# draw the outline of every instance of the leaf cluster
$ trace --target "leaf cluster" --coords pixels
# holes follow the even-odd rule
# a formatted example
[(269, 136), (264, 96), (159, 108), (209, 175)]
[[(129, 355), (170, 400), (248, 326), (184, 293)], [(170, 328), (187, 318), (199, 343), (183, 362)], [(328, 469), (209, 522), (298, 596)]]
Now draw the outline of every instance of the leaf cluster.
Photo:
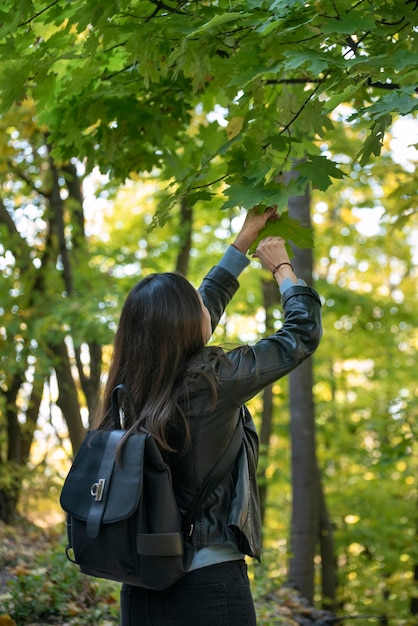
[[(158, 170), (164, 180), (172, 181), (162, 218), (171, 210), (173, 203), (187, 197), (191, 203), (221, 194), (223, 207), (277, 204), (281, 210), (290, 195), (302, 190), (308, 181), (323, 190), (343, 174), (339, 165), (321, 155), (321, 142), (333, 140), (333, 115), (344, 104), (350, 105), (352, 124), (365, 123), (367, 137), (357, 156), (363, 166), (381, 151), (384, 135), (393, 115), (405, 115), (416, 110), (416, 4), (410, 3), (333, 0), (240, 2), (155, 2), (140, 0), (105, 1), (96, 6), (83, 0), (68, 3), (22, 0), (5, 0), (1, 11), (2, 31), (0, 36), (1, 104), (3, 113), (16, 103), (31, 97), (36, 103), (38, 119), (48, 130), (56, 159), (85, 158), (90, 170), (97, 164), (114, 179), (123, 179), (132, 173)], [(281, 175), (302, 158), (298, 180), (286, 186)]]

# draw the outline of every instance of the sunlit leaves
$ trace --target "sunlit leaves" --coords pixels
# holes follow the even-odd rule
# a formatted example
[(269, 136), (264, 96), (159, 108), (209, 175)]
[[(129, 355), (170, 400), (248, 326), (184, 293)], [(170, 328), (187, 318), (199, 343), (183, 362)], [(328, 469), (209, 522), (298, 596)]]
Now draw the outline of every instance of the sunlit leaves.
[[(343, 102), (353, 107), (353, 120), (358, 121), (365, 111), (370, 137), (361, 154), (362, 166), (379, 154), (383, 128), (379, 119), (416, 110), (414, 69), (416, 65), (413, 3), (386, 3), (376, 6), (327, 0), (319, 3), (284, 0), (260, 3), (249, 0), (231, 4), (225, 0), (214, 3), (191, 3), (163, 10), (145, 0), (92, 3), (79, 0), (70, 3), (4, 0), (0, 43), (1, 95), (2, 111), (29, 95), (35, 99), (42, 122), (48, 125), (55, 156), (63, 160), (75, 156), (86, 159), (88, 170), (97, 165), (115, 179), (123, 179), (131, 173), (159, 167), (162, 178), (171, 179), (170, 155), (179, 151), (192, 151), (196, 159), (195, 176), (181, 167), (176, 174), (171, 207), (184, 196), (175, 195), (198, 185), (209, 158), (212, 167), (217, 168), (218, 130), (210, 127), (216, 138), (211, 156), (205, 145), (194, 142), (199, 132), (187, 130), (193, 124), (207, 124), (203, 118), (212, 113), (216, 103), (225, 108), (228, 140), (218, 152), (218, 160), (225, 160), (224, 172), (233, 184), (240, 179), (240, 167), (234, 156), (234, 139), (258, 141), (258, 148), (248, 152), (246, 178), (261, 181), (260, 171), (267, 170), (273, 178), (281, 171), (289, 170), (294, 160), (303, 158), (321, 138), (331, 142), (334, 130), (329, 118)], [(334, 179), (307, 165), (312, 184), (322, 189)], [(256, 195), (268, 203), (272, 197), (268, 172)], [(268, 140), (276, 133), (286, 135), (287, 146)], [(232, 196), (239, 206), (247, 206), (247, 198), (237, 192)], [(271, 169), (259, 166), (259, 160), (271, 158)], [(201, 122), (190, 114), (203, 106)], [(223, 193), (217, 184), (207, 189), (211, 194)]]
[(235, 137), (241, 132), (243, 125), (244, 121), (243, 117), (238, 116), (233, 118), (232, 118), (229, 122), (226, 128), (226, 132), (227, 134), (228, 140), (232, 140)]

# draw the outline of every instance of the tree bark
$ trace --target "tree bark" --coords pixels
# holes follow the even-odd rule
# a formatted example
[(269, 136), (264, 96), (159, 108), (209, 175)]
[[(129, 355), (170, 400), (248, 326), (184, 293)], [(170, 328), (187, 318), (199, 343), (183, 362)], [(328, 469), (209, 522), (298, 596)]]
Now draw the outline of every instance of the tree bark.
[(327, 610), (334, 611), (335, 607), (337, 584), (337, 567), (335, 553), (334, 539), (332, 522), (329, 515), (321, 480), (320, 474), (318, 471), (318, 483), (320, 507), (320, 532), (319, 537), (321, 561), (322, 601), (323, 608)]
[(103, 350), (102, 345), (96, 342), (90, 342), (86, 344), (89, 350), (89, 375), (85, 374), (84, 368), (81, 357), (81, 347), (75, 347), (75, 355), (80, 383), (86, 399), (89, 415), (89, 420), (93, 417), (98, 401), (99, 397), (102, 366), (102, 354)]
[(318, 489), (319, 481), (316, 457), (315, 444), (314, 411), (312, 393), (312, 361), (308, 359), (292, 372), (289, 378), (290, 406), (291, 420), (291, 444), (292, 484), (293, 492), (290, 549), (291, 553), (288, 576), (290, 584), (299, 590), (308, 601), (312, 604), (314, 593), (314, 560), (317, 542), (319, 535), (319, 516)]
[(26, 423), (22, 429), (18, 419), (18, 408), (17, 400), (19, 391), (25, 380), (17, 373), (12, 379), (7, 391), (3, 393), (6, 405), (5, 414), (7, 425), (7, 456), (0, 458), (0, 520), (7, 524), (12, 524), (16, 516), (16, 510), (20, 495), (23, 473), (28, 461), (42, 395), (43, 382), (35, 379), (26, 413)]
[(192, 238), (193, 209), (187, 205), (187, 200), (183, 200), (180, 206), (180, 223), (179, 227), (180, 239), (180, 247), (176, 261), (175, 271), (187, 277), (189, 267), (190, 253)]
[[(289, 570), (288, 575), (290, 584), (296, 588), (312, 603), (314, 596), (315, 556), (319, 540), (323, 552), (323, 588), (326, 596), (333, 600), (335, 596), (335, 575), (331, 527), (322, 490), (316, 454), (315, 415), (313, 392), (313, 372), (312, 361), (310, 357), (291, 373), (289, 377), (290, 410), (291, 416), (292, 483), (293, 491)], [(313, 258), (312, 249), (300, 249), (293, 245), (294, 256), (292, 262), (296, 275), (304, 280), (308, 285), (312, 285)], [(302, 225), (310, 227), (310, 194), (307, 188), (304, 195), (294, 197), (289, 200), (289, 214), (300, 221)], [(293, 172), (288, 177), (295, 176)]]
[[(411, 598), (410, 605), (410, 611), (411, 615), (415, 616), (418, 615), (418, 597), (414, 596)], [(418, 587), (418, 565), (417, 563), (414, 567), (414, 575), (413, 579), (416, 586)]]
[[(72, 266), (86, 263), (88, 251), (85, 229), (85, 219), (83, 207), (84, 198), (81, 181), (74, 163), (70, 162), (59, 168), (65, 177), (65, 181), (69, 196), (68, 208), (71, 218), (72, 231), (71, 236), (72, 249), (75, 254), (71, 256)], [(90, 420), (92, 419), (99, 399), (101, 374), (102, 370), (102, 344), (87, 341), (84, 345), (89, 348), (89, 366), (87, 375), (81, 357), (81, 346), (74, 346), (76, 363), (81, 387), (85, 396)], [(68, 272), (71, 276), (73, 271), (69, 268)], [(71, 262), (68, 257), (67, 262)]]
[(73, 281), (72, 270), (69, 256), (69, 252), (66, 244), (65, 235), (64, 203), (61, 197), (61, 190), (59, 182), (59, 173), (53, 159), (50, 154), (49, 161), (49, 166), (52, 179), (52, 187), (49, 196), (49, 200), (52, 211), (51, 222), (57, 235), (58, 243), (58, 253), (60, 257), (66, 293), (71, 294), (73, 290)]
[(86, 244), (85, 225), (85, 219), (83, 207), (84, 198), (80, 179), (77, 173), (76, 166), (71, 162), (70, 162), (62, 166), (61, 170), (64, 174), (67, 188), (71, 204), (70, 210), (72, 215), (71, 221), (73, 228), (72, 239), (73, 245), (75, 249), (84, 249)]
[[(410, 604), (410, 612), (413, 617), (416, 617), (418, 614), (418, 595), (413, 593), (411, 597)], [(416, 588), (418, 588), (418, 564), (416, 561), (413, 567), (413, 580)], [(418, 541), (418, 515), (416, 518), (417, 522), (416, 533), (416, 538)], [(417, 501), (417, 507), (418, 505), (418, 499)]]
[(65, 341), (61, 340), (60, 342), (54, 345), (50, 345), (50, 349), (54, 355), (54, 367), (57, 378), (59, 393), (57, 404), (65, 418), (68, 427), (69, 435), (74, 455), (77, 452), (85, 436), (85, 430), (82, 421), (78, 399), (77, 390), (71, 371), (71, 366)]
[[(270, 444), (270, 439), (273, 425), (273, 386), (271, 385), (264, 389), (262, 396), (263, 402), (260, 431), (260, 457), (258, 477), (262, 528), (264, 525), (267, 494), (268, 489), (266, 479), (266, 469)], [(276, 281), (271, 280), (262, 282), (263, 301), (265, 312), (266, 337), (274, 331), (274, 319), (271, 313), (273, 307), (278, 305), (280, 301), (280, 296)]]

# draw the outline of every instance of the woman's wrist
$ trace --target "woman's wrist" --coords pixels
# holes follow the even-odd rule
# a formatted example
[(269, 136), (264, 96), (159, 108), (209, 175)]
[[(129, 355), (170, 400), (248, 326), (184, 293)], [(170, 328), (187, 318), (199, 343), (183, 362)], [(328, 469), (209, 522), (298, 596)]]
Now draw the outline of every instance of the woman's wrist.
[(240, 232), (237, 236), (234, 241), (231, 245), (237, 249), (244, 254), (246, 254), (254, 241), (256, 240), (257, 234), (248, 234), (244, 232)]
[(287, 279), (293, 282), (295, 285), (298, 284), (298, 280), (293, 270), (293, 268), (290, 262), (281, 262), (275, 266), (272, 270), (272, 274), (274, 278), (277, 282), (279, 286)]
[(272, 270), (272, 274), (274, 278), (275, 276), (275, 275), (281, 268), (286, 266), (290, 267), (290, 268), (293, 273), (293, 267), (289, 261), (285, 261), (278, 263)]

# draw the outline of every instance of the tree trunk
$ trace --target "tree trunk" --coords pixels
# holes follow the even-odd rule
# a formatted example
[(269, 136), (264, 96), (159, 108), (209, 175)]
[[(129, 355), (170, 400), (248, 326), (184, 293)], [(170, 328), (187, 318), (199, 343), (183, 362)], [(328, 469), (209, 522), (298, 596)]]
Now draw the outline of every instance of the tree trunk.
[(8, 489), (0, 488), (0, 520), (6, 524), (11, 525), (16, 518), (16, 512), (18, 501), (18, 495), (21, 489), (16, 493), (12, 494)]
[(190, 257), (190, 252), (192, 237), (193, 209), (187, 205), (187, 199), (182, 201), (180, 208), (180, 223), (179, 227), (180, 239), (180, 248), (177, 257), (175, 271), (187, 277)]
[(5, 411), (7, 426), (7, 458), (0, 458), (0, 520), (7, 524), (13, 523), (17, 514), (16, 510), (20, 495), (23, 476), (29, 457), (42, 395), (43, 382), (35, 379), (26, 413), (26, 422), (23, 428), (20, 424), (18, 418), (18, 408), (17, 397), (25, 380), (17, 373), (13, 378), (8, 390), (4, 394), (6, 406)]
[(315, 446), (314, 410), (312, 395), (312, 361), (308, 359), (292, 372), (289, 378), (291, 423), (292, 481), (293, 494), (290, 549), (291, 553), (288, 576), (290, 584), (299, 590), (308, 601), (312, 604), (314, 593), (314, 560), (317, 541), (319, 534), (319, 513), (318, 490), (319, 482)]
[(78, 399), (77, 389), (71, 371), (71, 366), (65, 341), (61, 340), (58, 344), (49, 346), (55, 357), (54, 362), (54, 367), (57, 378), (59, 393), (57, 404), (61, 411), (66, 421), (68, 427), (69, 435), (74, 455), (77, 452), (85, 436), (85, 430), (83, 426)]
[(29, 459), (31, 447), (37, 424), (38, 417), (43, 394), (44, 384), (44, 379), (35, 375), (30, 398), (27, 409), (25, 414), (26, 418), (26, 422), (25, 427), (21, 429), (21, 454), (23, 463), (26, 465)]
[[(410, 604), (410, 612), (413, 617), (416, 617), (418, 614), (418, 594), (414, 593), (411, 597)], [(413, 567), (413, 580), (415, 584), (415, 588), (418, 588), (418, 564), (415, 559), (415, 564)], [(416, 518), (417, 522), (416, 533), (416, 539), (418, 539), (418, 515)], [(417, 501), (417, 507), (418, 505), (418, 499)]]
[(23, 381), (17, 373), (12, 379), (6, 392), (3, 392), (5, 403), (5, 414), (7, 429), (7, 453), (1, 454), (0, 461), (0, 520), (7, 524), (11, 524), (16, 516), (16, 509), (20, 492), (21, 484), (21, 479), (19, 476), (19, 469), (22, 465), (21, 450), (21, 441), (19, 423), (17, 417), (17, 405), (16, 401), (20, 386)]
[(89, 374), (85, 375), (84, 366), (81, 357), (81, 347), (75, 347), (74, 349), (78, 372), (81, 386), (86, 399), (89, 416), (90, 421), (93, 417), (99, 398), (100, 386), (102, 367), (102, 354), (103, 350), (102, 345), (96, 342), (90, 342), (84, 345), (88, 346), (89, 352)]
[(71, 162), (62, 166), (61, 170), (64, 174), (66, 184), (71, 202), (70, 208), (72, 217), (71, 222), (73, 226), (72, 237), (73, 247), (76, 249), (80, 249), (84, 250), (86, 247), (85, 222), (83, 203), (84, 199), (83, 196), (81, 180), (77, 174), (76, 166)]
[[(418, 615), (418, 597), (414, 595), (411, 599), (410, 606), (410, 612), (412, 616), (414, 616)], [(418, 587), (418, 566), (417, 563), (414, 567), (414, 577), (413, 579), (416, 586)]]
[(49, 165), (52, 181), (52, 187), (48, 197), (52, 211), (51, 222), (53, 229), (57, 235), (58, 243), (58, 255), (60, 258), (62, 266), (62, 273), (67, 294), (71, 294), (73, 290), (73, 279), (71, 263), (70, 262), (69, 251), (66, 244), (65, 231), (64, 206), (64, 202), (61, 197), (61, 190), (59, 180), (60, 174), (50, 154)]
[(258, 477), (260, 504), (260, 512), (262, 528), (264, 527), (265, 514), (266, 510), (267, 492), (268, 490), (267, 485), (266, 472), (268, 461), (270, 436), (272, 431), (273, 401), (273, 396), (272, 385), (270, 385), (263, 390), (262, 397), (263, 404), (262, 409), (260, 433), (260, 455), (258, 469)]
[[(326, 598), (335, 599), (335, 565), (333, 553), (332, 530), (323, 495), (316, 455), (315, 412), (313, 394), (313, 376), (312, 361), (310, 357), (289, 375), (289, 383), (291, 426), (292, 474), (293, 495), (290, 548), (291, 553), (288, 576), (290, 584), (298, 589), (312, 604), (314, 596), (315, 556), (318, 540), (320, 544), (323, 561), (323, 588)], [(296, 275), (308, 284), (312, 286), (313, 256), (311, 248), (302, 250), (293, 246), (294, 257), (292, 262)], [(310, 227), (310, 196), (308, 188), (304, 195), (294, 197), (289, 200), (289, 214), (303, 225)]]
[[(83, 207), (84, 200), (81, 180), (77, 173), (75, 163), (69, 162), (61, 167), (59, 171), (64, 174), (65, 181), (69, 196), (68, 209), (71, 215), (70, 219), (72, 227), (71, 235), (72, 251), (71, 261), (73, 266), (84, 264), (88, 261), (88, 253), (85, 229), (85, 219)], [(89, 348), (89, 366), (87, 374), (81, 358), (81, 346), (74, 346), (74, 350), (80, 383), (86, 399), (89, 416), (89, 420), (92, 420), (99, 397), (102, 366), (102, 345), (96, 342), (87, 342), (83, 344)], [(72, 275), (70, 268), (67, 273)]]
[[(266, 470), (273, 419), (273, 395), (272, 384), (264, 389), (262, 396), (263, 402), (260, 431), (260, 458), (258, 475), (262, 528), (264, 525), (267, 493)], [(273, 307), (278, 305), (280, 301), (280, 296), (276, 281), (271, 280), (262, 282), (263, 301), (265, 312), (266, 337), (274, 332), (274, 319), (271, 313)]]
[(321, 561), (322, 599), (322, 605), (325, 610), (335, 611), (335, 606), (337, 583), (337, 568), (335, 554), (334, 540), (332, 523), (328, 511), (323, 491), (320, 473), (318, 473), (319, 479), (320, 519), (320, 533), (319, 537)]

